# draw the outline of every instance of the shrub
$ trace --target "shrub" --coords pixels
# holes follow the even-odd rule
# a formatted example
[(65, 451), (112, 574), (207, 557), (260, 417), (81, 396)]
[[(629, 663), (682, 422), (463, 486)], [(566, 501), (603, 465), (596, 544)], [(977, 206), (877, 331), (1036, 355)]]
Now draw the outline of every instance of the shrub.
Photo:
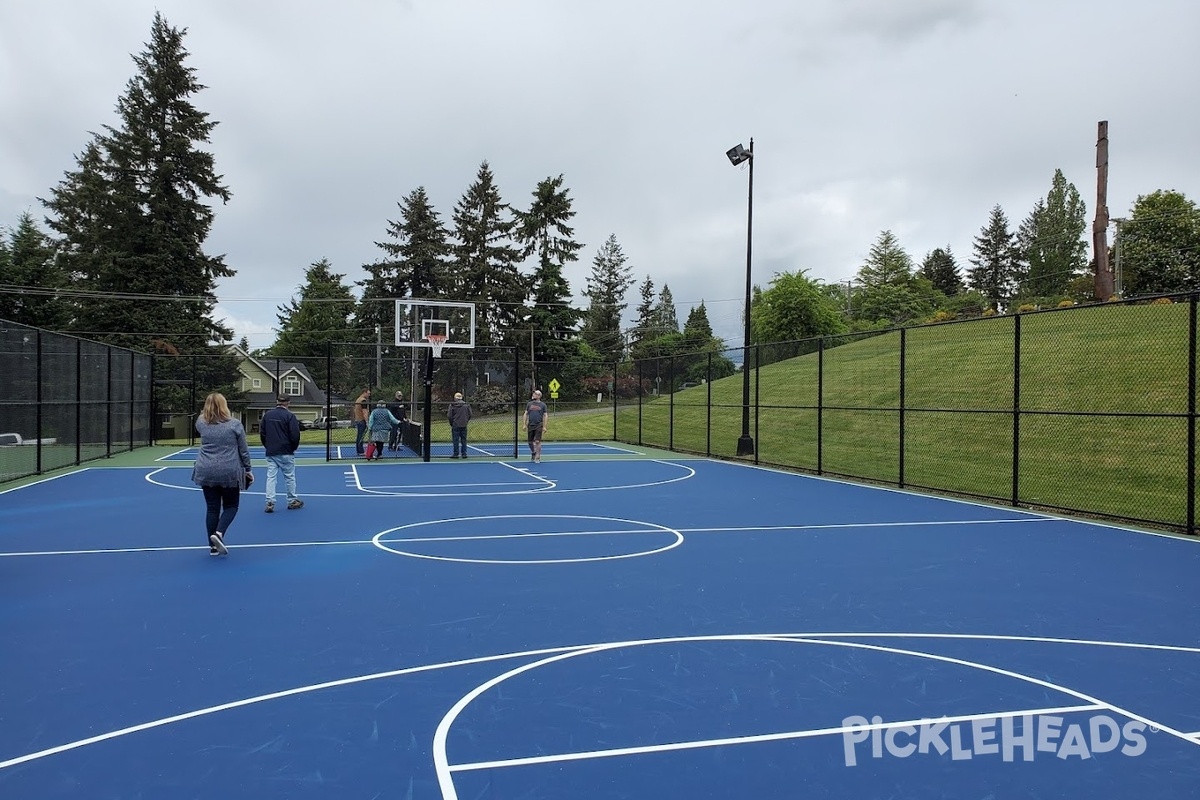
[(1058, 308), (1063, 308), (1072, 307), (1076, 305), (1075, 301), (1068, 298), (1060, 301), (1057, 305)]
[(1024, 313), (1038, 310), (1038, 305), (1029, 303), (1024, 303), (1019, 306), (1017, 310), (1018, 313)]
[(1150, 302), (1151, 305), (1166, 305), (1173, 304), (1174, 301), (1168, 297), (1159, 297)]
[(511, 413), (515, 396), (514, 390), (510, 387), (498, 385), (480, 386), (470, 399), (473, 410), (485, 415)]
[(983, 311), (982, 316), (985, 317), (992, 317), (997, 315), (997, 311), (992, 308), (988, 308)]

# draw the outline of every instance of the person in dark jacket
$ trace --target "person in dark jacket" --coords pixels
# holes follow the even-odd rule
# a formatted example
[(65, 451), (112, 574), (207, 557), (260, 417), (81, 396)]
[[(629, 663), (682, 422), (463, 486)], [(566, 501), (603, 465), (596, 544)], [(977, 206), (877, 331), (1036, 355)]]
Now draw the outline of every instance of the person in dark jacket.
[(399, 424), (393, 426), (388, 445), (388, 449), (393, 452), (398, 451), (403, 443), (403, 429), (406, 422), (406, 405), (403, 401), (403, 395), (401, 391), (396, 391), (393, 401), (386, 406), (388, 410), (395, 418), (399, 420)]
[(277, 398), (277, 406), (263, 415), (260, 426), (260, 436), (266, 452), (267, 472), (265, 487), (266, 502), (265, 513), (272, 513), (275, 509), (277, 476), (282, 473), (284, 480), (288, 510), (301, 509), (304, 504), (297, 494), (297, 486), (294, 455), (300, 444), (300, 430), (298, 418), (289, 410), (290, 397), (281, 393)]
[(453, 453), (451, 458), (467, 458), (467, 430), (472, 414), (470, 405), (464, 401), (462, 392), (454, 394), (454, 399), (449, 405), (447, 414), (449, 423), (451, 427)]

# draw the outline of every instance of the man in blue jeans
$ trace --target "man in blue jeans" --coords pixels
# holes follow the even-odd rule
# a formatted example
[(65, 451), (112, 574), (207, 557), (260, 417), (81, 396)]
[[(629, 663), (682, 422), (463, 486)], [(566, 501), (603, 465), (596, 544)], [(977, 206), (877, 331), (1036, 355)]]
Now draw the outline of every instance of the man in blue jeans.
[(276, 484), (279, 473), (283, 474), (287, 499), (287, 508), (291, 510), (302, 508), (304, 504), (297, 494), (295, 467), (295, 453), (300, 443), (300, 430), (298, 418), (289, 410), (290, 397), (281, 393), (277, 398), (277, 406), (264, 414), (260, 426), (260, 436), (266, 452), (267, 472), (265, 487), (266, 502), (265, 513), (272, 513), (275, 508)]

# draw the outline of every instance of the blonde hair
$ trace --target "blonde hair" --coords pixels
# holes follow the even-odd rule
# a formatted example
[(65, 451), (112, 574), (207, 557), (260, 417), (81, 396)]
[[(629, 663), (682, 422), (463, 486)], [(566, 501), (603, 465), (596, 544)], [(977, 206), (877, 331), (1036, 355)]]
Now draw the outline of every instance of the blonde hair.
[(202, 413), (201, 414), (203, 420), (209, 424), (215, 424), (230, 420), (232, 417), (226, 398), (220, 392), (213, 392), (206, 397)]

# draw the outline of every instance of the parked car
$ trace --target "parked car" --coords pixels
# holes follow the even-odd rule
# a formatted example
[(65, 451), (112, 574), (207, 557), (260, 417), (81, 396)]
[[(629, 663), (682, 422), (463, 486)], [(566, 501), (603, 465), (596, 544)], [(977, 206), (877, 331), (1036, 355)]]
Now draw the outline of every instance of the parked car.
[(316, 429), (325, 429), (350, 428), (354, 424), (349, 420), (342, 420), (335, 417), (327, 416), (323, 416), (318, 418), (312, 423), (312, 427)]
[(299, 418), (299, 426), (301, 430), (308, 430), (313, 429), (316, 425), (316, 421), (302, 418)]

